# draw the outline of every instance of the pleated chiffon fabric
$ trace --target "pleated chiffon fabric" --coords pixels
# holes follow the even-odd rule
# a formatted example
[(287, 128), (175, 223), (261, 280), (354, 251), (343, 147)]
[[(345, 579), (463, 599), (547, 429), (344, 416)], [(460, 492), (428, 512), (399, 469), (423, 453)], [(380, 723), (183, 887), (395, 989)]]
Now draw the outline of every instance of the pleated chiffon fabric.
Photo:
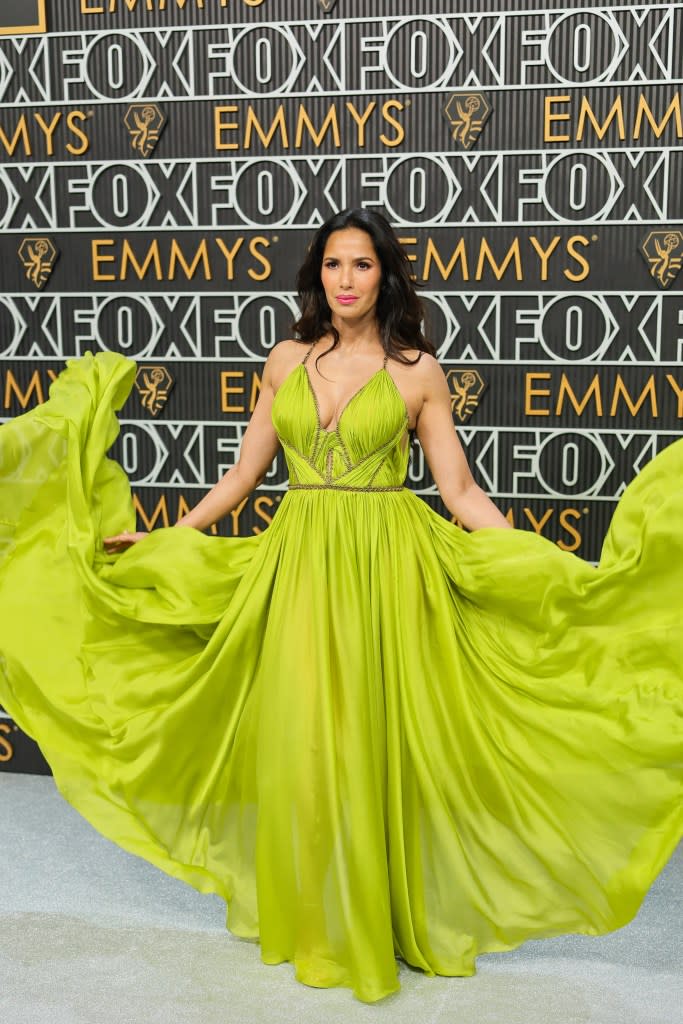
[(291, 484), (270, 527), (258, 536), (222, 540), (188, 529), (159, 529), (119, 557), (104, 554), (101, 537), (135, 527), (129, 484), (121, 468), (105, 456), (118, 431), (116, 415), (131, 388), (136, 367), (121, 356), (105, 353), (70, 363), (52, 387), (50, 401), (0, 428), (0, 700), (21, 727), (38, 740), (63, 795), (104, 835), (203, 892), (219, 893), (228, 903), (228, 928), (259, 943), (265, 963), (293, 962), (299, 981), (316, 986), (348, 985), (361, 1000), (375, 1001), (398, 989), (396, 957), (430, 974), (470, 975), (479, 953), (510, 949), (527, 939), (570, 932), (601, 934), (628, 923), (683, 832), (683, 441), (670, 446), (641, 472), (619, 503), (597, 568), (530, 533), (492, 529), (464, 533), (403, 487), (408, 456), (406, 408), (387, 367), (377, 372), (346, 406), (335, 431), (322, 430), (307, 367), (299, 364), (277, 392), (272, 418), (287, 458)]

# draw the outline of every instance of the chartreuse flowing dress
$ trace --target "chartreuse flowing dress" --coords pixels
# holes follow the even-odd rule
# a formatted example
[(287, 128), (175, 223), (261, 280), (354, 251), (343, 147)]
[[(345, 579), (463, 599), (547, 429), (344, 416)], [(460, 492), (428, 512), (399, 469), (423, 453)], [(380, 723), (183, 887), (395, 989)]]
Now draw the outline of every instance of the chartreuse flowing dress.
[(629, 922), (681, 836), (683, 775), (683, 442), (671, 445), (641, 472), (619, 504), (597, 568), (530, 533), (487, 528), (468, 535), (438, 515), (403, 485), (408, 457), (406, 408), (386, 364), (348, 402), (335, 431), (323, 430), (306, 365), (298, 365), (278, 390), (272, 416), (289, 466), (290, 486), (271, 525), (260, 536), (220, 540), (190, 529), (160, 529), (118, 557), (103, 553), (102, 537), (135, 526), (128, 480), (106, 453), (117, 433), (116, 415), (133, 383), (134, 363), (109, 352), (71, 363), (54, 384), (49, 402), (1, 428), (0, 700), (23, 729), (38, 740), (63, 795), (105, 836), (203, 892), (219, 893), (228, 902), (227, 926), (239, 936), (259, 940), (265, 963), (293, 962), (299, 980), (313, 986), (349, 986), (361, 1000), (375, 1001), (398, 989), (396, 957), (432, 975), (471, 975), (480, 952), (509, 950), (530, 937), (610, 931)]

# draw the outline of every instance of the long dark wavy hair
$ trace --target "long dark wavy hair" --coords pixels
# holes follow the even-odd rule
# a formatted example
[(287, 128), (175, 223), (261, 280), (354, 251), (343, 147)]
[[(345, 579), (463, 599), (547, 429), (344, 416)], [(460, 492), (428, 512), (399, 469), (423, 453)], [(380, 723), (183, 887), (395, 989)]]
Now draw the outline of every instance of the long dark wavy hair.
[(412, 364), (420, 358), (410, 359), (403, 353), (411, 349), (436, 355), (435, 347), (424, 335), (422, 326), (424, 310), (412, 279), (410, 262), (387, 219), (377, 212), (363, 209), (348, 209), (329, 218), (316, 232), (306, 258), (297, 275), (297, 285), (301, 315), (292, 326), (300, 342), (311, 343), (326, 335), (332, 335), (333, 343), (318, 358), (327, 353), (339, 344), (339, 333), (332, 324), (331, 313), (321, 281), (321, 271), (324, 253), (328, 239), (333, 232), (349, 228), (357, 228), (367, 233), (370, 237), (381, 266), (381, 283), (376, 309), (376, 314), (382, 345), (388, 355), (405, 364)]

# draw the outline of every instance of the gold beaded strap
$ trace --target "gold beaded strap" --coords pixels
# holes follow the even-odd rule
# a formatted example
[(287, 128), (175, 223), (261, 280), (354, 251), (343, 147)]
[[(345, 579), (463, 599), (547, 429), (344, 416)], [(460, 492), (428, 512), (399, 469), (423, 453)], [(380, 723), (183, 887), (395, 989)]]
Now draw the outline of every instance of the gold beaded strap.
[(393, 492), (402, 491), (406, 489), (403, 485), (393, 486), (361, 486), (339, 485), (331, 483), (290, 483), (288, 490), (295, 490), (299, 489), (308, 490), (326, 490), (356, 492)]

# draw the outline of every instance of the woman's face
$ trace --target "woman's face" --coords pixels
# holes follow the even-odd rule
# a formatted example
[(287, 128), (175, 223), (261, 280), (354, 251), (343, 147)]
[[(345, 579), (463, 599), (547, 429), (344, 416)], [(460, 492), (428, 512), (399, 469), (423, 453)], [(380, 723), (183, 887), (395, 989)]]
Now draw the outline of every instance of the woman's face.
[(321, 271), (321, 282), (332, 314), (338, 318), (357, 319), (370, 315), (374, 316), (382, 278), (382, 269), (370, 235), (358, 228), (350, 227), (332, 233), (327, 240), (323, 256)]

